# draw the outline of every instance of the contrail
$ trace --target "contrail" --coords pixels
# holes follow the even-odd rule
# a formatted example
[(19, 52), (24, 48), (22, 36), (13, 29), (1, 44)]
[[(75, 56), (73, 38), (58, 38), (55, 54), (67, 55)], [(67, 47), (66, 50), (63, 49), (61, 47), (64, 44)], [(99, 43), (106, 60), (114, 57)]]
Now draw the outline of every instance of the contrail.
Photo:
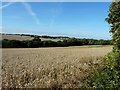
[(12, 2), (8, 2), (7, 4), (0, 6), (0, 9), (2, 9), (10, 6), (19, 0), (13, 0)]
[[(14, 4), (15, 2), (20, 1), (26, 9), (30, 15), (31, 15), (35, 21), (37, 25), (40, 25), (40, 22), (39, 19), (37, 17), (35, 12), (33, 12), (32, 7), (25, 0), (13, 0), (13, 1), (1, 6), (0, 9), (6, 8), (12, 5), (12, 4)], [(14, 1), (14, 2), (13, 2)]]
[(4, 5), (0, 6), (0, 10), (1, 9), (8, 7), (14, 3), (16, 2), (10, 2)]
[(28, 12), (33, 18), (38, 26), (39, 24), (40, 26), (40, 22), (36, 15), (35, 11), (34, 13), (31, 7), (28, 3), (24, 2), (21, 3), (25, 6), (25, 7)]
[(62, 12), (63, 11), (62, 4), (63, 3), (59, 3), (56, 7), (51, 10), (52, 16), (51, 15), (51, 20), (49, 24), (49, 27), (52, 28), (53, 28), (55, 20)]

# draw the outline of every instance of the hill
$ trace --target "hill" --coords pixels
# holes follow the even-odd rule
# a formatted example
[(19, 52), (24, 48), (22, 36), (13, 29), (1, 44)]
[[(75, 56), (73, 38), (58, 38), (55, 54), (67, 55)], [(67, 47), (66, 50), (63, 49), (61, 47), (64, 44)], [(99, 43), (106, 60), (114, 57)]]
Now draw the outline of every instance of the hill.
[[(35, 36), (37, 36), (39, 35), (35, 35), (23, 34), (2, 34), (2, 40), (6, 39), (13, 40), (20, 40), (21, 41), (26, 40), (30, 40), (34, 39)], [(57, 41), (61, 41), (65, 38), (67, 37), (59, 37), (45, 36), (39, 36), (40, 37), (41, 41), (45, 41), (49, 40), (57, 42)]]

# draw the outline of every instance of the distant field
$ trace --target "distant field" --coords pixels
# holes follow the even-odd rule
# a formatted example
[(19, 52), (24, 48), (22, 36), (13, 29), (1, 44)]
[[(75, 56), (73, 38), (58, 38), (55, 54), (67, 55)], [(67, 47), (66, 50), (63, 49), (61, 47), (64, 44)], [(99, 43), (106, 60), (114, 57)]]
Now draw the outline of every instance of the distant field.
[(3, 72), (3, 79), (2, 83), (3, 87), (25, 87), (40, 88), (59, 87), (65, 87), (63, 88), (73, 87), (71, 88), (79, 87), (81, 86), (84, 79), (88, 76), (91, 71), (92, 68), (95, 67), (100, 66), (98, 65), (102, 63), (102, 57), (112, 50), (112, 46), (85, 46), (79, 47), (70, 47), (42, 48), (22, 48), (6, 49), (2, 49), (3, 53), (2, 52), (3, 56), (2, 59), (3, 64), (2, 68)]
[[(19, 41), (26, 40), (32, 40), (33, 38), (34, 37), (26, 36), (14, 35), (2, 35), (2, 39), (17, 40), (21, 40)], [(61, 41), (63, 39), (54, 39), (44, 38), (40, 38), (42, 42), (43, 41), (47, 40), (56, 41)]]

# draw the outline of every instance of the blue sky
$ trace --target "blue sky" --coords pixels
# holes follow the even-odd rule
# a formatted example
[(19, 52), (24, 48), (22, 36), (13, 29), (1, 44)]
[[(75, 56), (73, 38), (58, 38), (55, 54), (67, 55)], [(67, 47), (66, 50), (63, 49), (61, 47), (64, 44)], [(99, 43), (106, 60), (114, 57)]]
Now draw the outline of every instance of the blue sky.
[(26, 3), (16, 2), (18, 3), (13, 3), (10, 5), (6, 5), (9, 3), (3, 3), (3, 6), (7, 6), (2, 8), (2, 24), (3, 28), (2, 32), (9, 33), (25, 33), (41, 35), (61, 36), (77, 37), (81, 38), (85, 38), (104, 39), (111, 39), (111, 37), (109, 31), (110, 26), (105, 20), (108, 14), (109, 7), (111, 3), (109, 2), (63, 2), (65, 3), (59, 2), (60, 3), (54, 2), (44, 2), (46, 3), (40, 2), (32, 2)]

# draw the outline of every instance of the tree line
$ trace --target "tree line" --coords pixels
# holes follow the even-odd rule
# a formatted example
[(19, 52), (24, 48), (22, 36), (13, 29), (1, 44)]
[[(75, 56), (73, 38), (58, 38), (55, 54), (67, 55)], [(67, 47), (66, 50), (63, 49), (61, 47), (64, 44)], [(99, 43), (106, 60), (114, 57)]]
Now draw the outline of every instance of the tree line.
[(103, 40), (89, 39), (84, 39), (70, 38), (65, 39), (61, 41), (57, 41), (57, 42), (49, 40), (45, 41), (40, 41), (42, 40), (38, 37), (34, 37), (34, 39), (32, 40), (25, 40), (21, 41), (17, 40), (11, 40), (5, 39), (1, 41), (2, 43), (2, 48), (31, 48), (46, 47), (60, 47), (75, 46), (90, 45), (112, 45), (112, 44), (111, 40)]

